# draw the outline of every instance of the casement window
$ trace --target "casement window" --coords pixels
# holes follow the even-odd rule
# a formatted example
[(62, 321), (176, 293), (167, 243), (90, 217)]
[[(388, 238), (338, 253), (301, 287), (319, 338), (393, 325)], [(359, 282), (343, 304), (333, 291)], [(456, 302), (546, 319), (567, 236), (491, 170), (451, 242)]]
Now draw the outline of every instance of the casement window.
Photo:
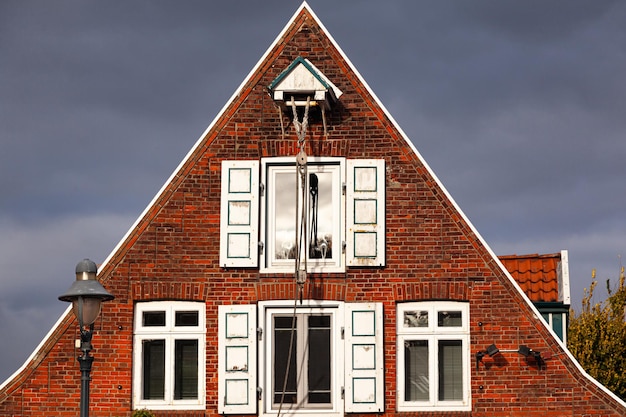
[[(308, 270), (341, 271), (342, 266), (344, 233), (343, 224), (345, 206), (342, 188), (346, 160), (340, 158), (326, 159), (322, 162), (309, 161), (303, 185), (297, 172), (294, 158), (262, 160), (262, 180), (266, 188), (266, 194), (262, 204), (262, 218), (267, 220), (261, 224), (261, 233), (266, 243), (261, 265), (270, 270), (282, 270), (293, 271), (296, 254), (296, 228), (305, 233), (300, 257), (302, 262), (306, 256)], [(303, 206), (305, 210), (304, 219), (301, 213)], [(301, 192), (303, 186), (305, 193)]]
[(295, 408), (319, 410), (332, 408), (333, 400), (337, 392), (336, 376), (337, 368), (331, 364), (337, 359), (333, 353), (337, 352), (336, 327), (337, 329), (336, 309), (308, 309), (301, 309), (294, 314), (286, 309), (267, 309), (266, 320), (268, 327), (268, 335), (266, 360), (273, 365), (266, 373), (265, 387), (272, 390), (267, 397), (270, 410), (278, 410), (281, 406), (285, 410), (291, 410)]
[(471, 410), (470, 395), (469, 344), (469, 303), (461, 302), (412, 302), (398, 304), (397, 311), (397, 411), (436, 411)]
[(200, 302), (164, 302), (144, 302), (136, 304), (135, 315), (133, 381), (133, 408), (166, 409), (205, 409), (205, 304)]
[[(347, 266), (383, 266), (385, 261), (385, 177), (384, 160), (353, 160), (342, 158), (309, 158), (304, 176), (297, 170), (295, 157), (263, 158), (260, 163), (256, 161), (222, 161), (222, 191), (220, 265), (226, 267), (260, 267), (261, 272), (293, 272), (296, 256), (300, 255), (300, 262), (306, 261), (308, 272), (344, 272)], [(302, 238), (299, 252), (296, 243), (296, 230)]]
[(258, 413), (262, 416), (286, 415), (309, 416), (342, 416), (348, 412), (382, 412), (384, 407), (382, 303), (348, 303), (305, 300), (294, 308), (293, 303), (282, 301), (268, 301), (253, 305), (239, 305), (219, 306), (219, 318), (218, 413), (223, 414), (241, 414)]

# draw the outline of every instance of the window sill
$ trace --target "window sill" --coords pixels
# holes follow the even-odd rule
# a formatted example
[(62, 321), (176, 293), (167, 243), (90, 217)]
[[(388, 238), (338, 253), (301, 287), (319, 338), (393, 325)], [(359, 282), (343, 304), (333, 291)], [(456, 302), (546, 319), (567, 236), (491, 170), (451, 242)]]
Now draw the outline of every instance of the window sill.
[[(335, 417), (343, 417), (346, 415), (342, 412), (327, 409), (313, 410), (286, 410), (282, 409), (280, 415), (286, 417), (290, 416), (299, 417), (318, 417), (322, 416)], [(259, 417), (275, 417), (279, 414), (277, 410), (276, 411), (264, 412), (259, 413)]]
[(470, 403), (467, 405), (425, 405), (421, 406), (397, 405), (397, 412), (450, 412), (457, 411), (461, 412), (468, 411), (472, 411)]
[(134, 404), (134, 409), (137, 410), (144, 409), (155, 410), (159, 411), (160, 410), (183, 411), (188, 410), (205, 410), (206, 406), (203, 400), (202, 404), (199, 403), (189, 403), (189, 402), (182, 404), (169, 404), (157, 402), (150, 402), (143, 401)]

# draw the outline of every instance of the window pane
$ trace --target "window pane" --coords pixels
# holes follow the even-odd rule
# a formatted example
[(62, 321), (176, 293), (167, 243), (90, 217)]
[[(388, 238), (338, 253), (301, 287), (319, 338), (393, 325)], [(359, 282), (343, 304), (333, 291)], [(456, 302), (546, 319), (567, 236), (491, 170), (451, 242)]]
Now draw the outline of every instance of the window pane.
[(405, 341), (405, 401), (429, 401), (429, 352), (428, 341), (424, 340), (413, 340), (411, 341)]
[(187, 399), (196, 399), (198, 396), (198, 340), (175, 340), (175, 357), (174, 372), (175, 376), (174, 387), (174, 400)]
[(142, 323), (144, 327), (165, 326), (166, 320), (166, 315), (165, 311), (144, 311), (142, 319), (143, 317)]
[(438, 360), (439, 382), (439, 393), (438, 397), (440, 401), (463, 400), (463, 381), (462, 344), (461, 340), (446, 340), (438, 342)]
[[(340, 265), (341, 245), (338, 250), (334, 245), (341, 242), (340, 225), (342, 221), (341, 198), (341, 164), (337, 162), (308, 164), (306, 176), (300, 176), (295, 163), (273, 164), (266, 164), (267, 184), (267, 198), (264, 202), (267, 213), (266, 231), (267, 249), (266, 259), (268, 267), (284, 268), (289, 266), (298, 253), (303, 260), (305, 256), (311, 261), (309, 268), (336, 267)], [(302, 236), (301, 247), (296, 247), (296, 230), (307, 232)], [(301, 184), (303, 179), (305, 184)]]
[(331, 259), (333, 247), (333, 227), (335, 220), (339, 213), (334, 213), (333, 196), (333, 174), (330, 172), (317, 172), (309, 174), (309, 229), (310, 233), (309, 244), (309, 257), (312, 259)]
[[(273, 389), (274, 395), (274, 403), (280, 403), (285, 382), (291, 337), (292, 325), (297, 325), (297, 318), (274, 316), (274, 353), (273, 357), (274, 367)], [(297, 340), (297, 331), (293, 336), (293, 350), (290, 363), (283, 403), (288, 404), (297, 404), (296, 376)]]
[(404, 327), (428, 327), (428, 311), (404, 311)]
[(198, 326), (199, 322), (199, 318), (198, 311), (175, 311), (175, 326)]
[(552, 313), (552, 327), (555, 332), (560, 339), (563, 340), (563, 314), (561, 313)]
[(461, 311), (438, 311), (438, 327), (462, 327), (462, 315)]
[(308, 323), (309, 327), (308, 336), (308, 353), (309, 357), (308, 362), (308, 403), (315, 404), (329, 404), (331, 400), (331, 353), (330, 349), (331, 331), (330, 325), (331, 319), (328, 314), (323, 316), (308, 316)]
[(296, 173), (295, 168), (290, 172), (277, 172), (274, 177), (275, 182), (274, 187), (274, 191), (275, 201), (271, 202), (274, 206), (274, 237), (275, 259), (295, 259), (295, 227), (296, 211), (295, 196), (297, 191), (296, 186)]
[(143, 399), (149, 400), (156, 399), (164, 399), (165, 369), (165, 340), (143, 340)]

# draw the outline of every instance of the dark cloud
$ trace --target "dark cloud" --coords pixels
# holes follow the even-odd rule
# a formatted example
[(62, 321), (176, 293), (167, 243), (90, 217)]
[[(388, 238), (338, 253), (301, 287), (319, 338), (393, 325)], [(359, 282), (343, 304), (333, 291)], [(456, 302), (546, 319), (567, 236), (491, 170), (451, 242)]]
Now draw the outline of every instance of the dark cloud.
[(541, 44), (567, 38), (589, 27), (593, 28), (595, 24), (620, 6), (616, 0), (591, 2), (583, 0), (568, 1), (567, 4), (556, 1), (547, 2), (540, 0), (534, 0), (522, 2), (485, 0), (471, 3), (458, 3), (459, 8), (468, 26), (473, 24), (475, 29), (492, 32), (522, 43), (528, 42)]
[[(52, 326), (66, 306), (55, 298), (71, 284), (75, 263), (86, 256), (103, 262), (279, 33), (299, 5), (293, 1), (235, 2), (118, 0), (98, 1), (61, 0), (57, 1), (0, 1), (0, 276), (0, 352), (0, 382), (18, 368)], [(308, 3), (432, 168), (459, 205), (497, 254), (569, 251), (574, 307), (578, 306), (593, 267), (598, 269), (598, 279), (617, 278), (624, 248), (626, 155), (626, 85), (622, 80), (626, 69), (626, 3), (615, 1), (394, 1), (312, 1)]]

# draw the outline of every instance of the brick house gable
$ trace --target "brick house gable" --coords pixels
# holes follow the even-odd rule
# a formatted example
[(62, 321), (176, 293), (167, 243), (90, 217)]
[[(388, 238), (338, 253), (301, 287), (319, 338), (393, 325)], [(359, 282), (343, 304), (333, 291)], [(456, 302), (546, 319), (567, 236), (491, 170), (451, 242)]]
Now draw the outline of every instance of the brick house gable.
[[(263, 158), (293, 157), (300, 151), (289, 115), (279, 109), (266, 89), (298, 57), (306, 58), (344, 93), (327, 117), (326, 122), (309, 124), (305, 148), (308, 155), (340, 158), (385, 160), (386, 256), (384, 267), (346, 267), (344, 272), (310, 273), (302, 292), (305, 299), (343, 303), (379, 303), (384, 313), (384, 408), (378, 415), (414, 415), (418, 412), (398, 412), (396, 342), (397, 305), (407, 302), (444, 300), (469, 303), (469, 373), (470, 410), (434, 412), (430, 415), (465, 416), (495, 416), (626, 415), (626, 405), (587, 375), (538, 317), (537, 311), (462, 212), (412, 144), (385, 109), (305, 2), (121, 241), (100, 267), (98, 278), (117, 299), (106, 304), (96, 326), (91, 392), (92, 414), (98, 416), (129, 415), (133, 406), (134, 315), (137, 303), (153, 301), (198, 301), (206, 306), (205, 403), (202, 409), (157, 410), (159, 416), (217, 416), (219, 407), (218, 338), (218, 306), (251, 304), (295, 298), (293, 275), (280, 273), (261, 274), (258, 268), (224, 268), (219, 265), (221, 176), (223, 160), (257, 161)], [(77, 413), (79, 400), (79, 375), (75, 357), (76, 322), (68, 309), (23, 367), (0, 387), (0, 416), (69, 416)], [(543, 369), (514, 352), (522, 344), (544, 353), (546, 363)], [(503, 353), (474, 366), (474, 354), (494, 342)]]

